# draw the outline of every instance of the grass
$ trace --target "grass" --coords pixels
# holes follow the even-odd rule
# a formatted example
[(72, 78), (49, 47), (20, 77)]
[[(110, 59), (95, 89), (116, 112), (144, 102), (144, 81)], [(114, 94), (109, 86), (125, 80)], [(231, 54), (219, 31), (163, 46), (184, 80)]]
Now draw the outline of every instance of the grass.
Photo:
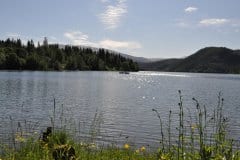
[(42, 159), (47, 160), (53, 160), (54, 158), (53, 153), (57, 151), (60, 148), (64, 148), (59, 152), (57, 154), (57, 159), (61, 160), (62, 157), (65, 156), (65, 159), (71, 159), (71, 156), (67, 157), (70, 147), (74, 148), (75, 156), (72, 156), (72, 159), (96, 160), (100, 160), (127, 159), (125, 160), (134, 159), (142, 160), (145, 159), (156, 159), (157, 156), (155, 154), (151, 154), (147, 152), (145, 146), (135, 150), (128, 144), (123, 145), (125, 146), (120, 147), (114, 146), (100, 147), (93, 143), (75, 143), (71, 138), (67, 136), (66, 132), (60, 132), (55, 133), (48, 138), (48, 142), (44, 142), (40, 140), (34, 140), (34, 138), (30, 138), (23, 142), (21, 142), (21, 146), (18, 150), (14, 150), (9, 148), (5, 148), (5, 154), (0, 159), (15, 160), (38, 160)]
[[(196, 111), (194, 117), (191, 111), (184, 107), (181, 91), (179, 91), (179, 109), (178, 116), (179, 122), (177, 127), (172, 126), (172, 112), (170, 109), (168, 119), (164, 122), (159, 112), (155, 109), (151, 109), (157, 116), (159, 120), (160, 130), (160, 141), (159, 148), (155, 150), (151, 150), (148, 146), (143, 146), (136, 148), (127, 143), (122, 146), (116, 145), (102, 146), (95, 143), (94, 138), (98, 133), (97, 129), (100, 124), (97, 112), (96, 113), (93, 120), (90, 133), (92, 137), (89, 141), (85, 143), (73, 140), (64, 129), (60, 130), (55, 129), (55, 100), (54, 103), (53, 117), (51, 121), (52, 125), (52, 132), (47, 135), (47, 139), (38, 139), (39, 135), (32, 134), (30, 137), (24, 137), (20, 134), (15, 134), (14, 146), (18, 143), (18, 147), (10, 147), (2, 145), (1, 150), (0, 159), (13, 160), (54, 160), (52, 159), (65, 160), (75, 159), (84, 160), (240, 160), (240, 150), (235, 145), (233, 140), (229, 136), (227, 131), (228, 127), (228, 119), (224, 116), (223, 109), (224, 100), (219, 92), (217, 106), (214, 108), (213, 113), (209, 113), (204, 105), (203, 106), (194, 98), (192, 99), (196, 107)], [(163, 125), (167, 123), (167, 127)]]

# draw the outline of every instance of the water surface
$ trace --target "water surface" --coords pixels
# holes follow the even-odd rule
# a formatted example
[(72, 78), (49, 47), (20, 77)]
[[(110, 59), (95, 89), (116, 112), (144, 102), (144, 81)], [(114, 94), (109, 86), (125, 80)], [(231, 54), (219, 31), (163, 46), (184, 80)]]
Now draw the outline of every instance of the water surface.
[(89, 136), (90, 127), (93, 122), (96, 111), (100, 114), (95, 122), (95, 129), (99, 127), (96, 123), (100, 122), (100, 132), (97, 139), (104, 142), (116, 142), (120, 143), (129, 142), (133, 142), (136, 144), (145, 144), (154, 145), (158, 144), (160, 136), (159, 121), (155, 114), (152, 111), (153, 108), (158, 110), (164, 120), (167, 120), (169, 110), (173, 110), (173, 123), (177, 122), (177, 116), (179, 99), (178, 90), (181, 90), (183, 95), (184, 108), (189, 108), (193, 113), (195, 110), (195, 106), (192, 100), (194, 96), (202, 105), (206, 105), (208, 110), (212, 110), (217, 104), (217, 97), (219, 92), (223, 93), (225, 112), (231, 119), (231, 124), (230, 128), (232, 136), (238, 140), (239, 135), (240, 109), (240, 76), (227, 74), (204, 74), (182, 73), (152, 72), (138, 72), (127, 75), (116, 72), (30, 72), (26, 71), (22, 72), (14, 72), (2, 71), (0, 74), (0, 127), (1, 125), (0, 133), (1, 141), (6, 141), (11, 139), (10, 133), (25, 127), (25, 130), (34, 130), (40, 132), (44, 130), (46, 126), (50, 126), (53, 113), (53, 101), (56, 100), (56, 126), (60, 127), (66, 125), (74, 132), (78, 132), (81, 137)]

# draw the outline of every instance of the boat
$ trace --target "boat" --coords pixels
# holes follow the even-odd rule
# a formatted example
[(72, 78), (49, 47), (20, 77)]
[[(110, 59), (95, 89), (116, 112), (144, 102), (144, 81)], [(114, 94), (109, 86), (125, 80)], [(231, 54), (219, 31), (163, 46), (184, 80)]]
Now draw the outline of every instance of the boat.
[(125, 71), (120, 71), (119, 74), (131, 74), (129, 72)]

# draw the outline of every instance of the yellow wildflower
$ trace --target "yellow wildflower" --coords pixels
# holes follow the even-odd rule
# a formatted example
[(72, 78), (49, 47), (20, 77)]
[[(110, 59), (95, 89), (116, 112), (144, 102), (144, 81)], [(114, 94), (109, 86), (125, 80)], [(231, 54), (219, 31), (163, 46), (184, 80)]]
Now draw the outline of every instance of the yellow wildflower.
[(15, 141), (20, 142), (25, 142), (25, 138), (18, 134), (16, 134)]
[(146, 149), (143, 145), (140, 149), (141, 152), (144, 152)]
[(139, 149), (138, 149), (134, 152), (138, 154), (140, 152)]
[(89, 148), (96, 148), (96, 144), (94, 143), (90, 143), (89, 146)]
[(192, 124), (191, 127), (192, 131), (193, 130), (198, 127), (197, 126), (196, 124)]
[(161, 155), (160, 160), (168, 160), (169, 158), (165, 155)]
[(125, 149), (129, 149), (131, 147), (127, 144), (125, 144), (124, 147)]
[(48, 149), (48, 144), (46, 144), (48, 143), (44, 144), (43, 148), (44, 146), (44, 149)]

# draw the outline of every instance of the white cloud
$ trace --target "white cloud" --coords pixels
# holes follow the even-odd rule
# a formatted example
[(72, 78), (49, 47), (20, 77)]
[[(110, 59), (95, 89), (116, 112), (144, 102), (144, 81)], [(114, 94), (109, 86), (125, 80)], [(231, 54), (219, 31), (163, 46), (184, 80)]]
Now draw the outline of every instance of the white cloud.
[(77, 31), (71, 31), (73, 32), (68, 32), (64, 33), (64, 36), (69, 39), (71, 44), (76, 45), (83, 45), (96, 47), (96, 44), (93, 43), (88, 40), (89, 36), (88, 38), (88, 35), (81, 33), (83, 32)]
[(223, 19), (213, 18), (211, 19), (204, 19), (199, 22), (200, 25), (208, 26), (221, 25), (226, 24), (231, 21), (227, 19)]
[(142, 47), (138, 42), (128, 41), (115, 41), (108, 39), (102, 41), (100, 41), (99, 44), (101, 47), (111, 49), (127, 49), (125, 48), (130, 49), (138, 49)]
[[(120, 25), (121, 19), (123, 16), (123, 15), (127, 13), (127, 9), (126, 0), (117, 0), (117, 4), (115, 5), (110, 5), (106, 6), (106, 10), (97, 17), (99, 17), (101, 22), (105, 25), (106, 29), (114, 29), (118, 27)], [(107, 2), (107, 0), (102, 0), (102, 2)]]
[(9, 38), (14, 38), (12, 39), (20, 38), (22, 36), (20, 34), (16, 33), (9, 32), (5, 35)]
[(142, 47), (140, 43), (132, 41), (116, 41), (108, 39), (106, 39), (96, 42), (90, 41), (88, 35), (81, 33), (83, 32), (77, 31), (71, 31), (73, 32), (68, 32), (64, 33), (64, 36), (68, 39), (69, 39), (71, 44), (76, 45), (81, 45), (94, 47), (110, 49), (115, 50), (122, 50), (122, 49), (130, 51), (131, 50), (138, 49)]
[(194, 7), (189, 7), (184, 10), (186, 13), (190, 13), (194, 12), (198, 10), (198, 8)]

